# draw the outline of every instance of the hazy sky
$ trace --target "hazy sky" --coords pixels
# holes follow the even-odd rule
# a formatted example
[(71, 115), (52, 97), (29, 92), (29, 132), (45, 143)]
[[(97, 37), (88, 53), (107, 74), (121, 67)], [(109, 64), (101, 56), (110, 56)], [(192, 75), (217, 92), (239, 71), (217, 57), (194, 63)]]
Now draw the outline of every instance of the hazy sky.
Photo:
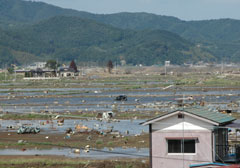
[(85, 11), (93, 13), (98, 13), (104, 14), (122, 12), (146, 12), (158, 14), (163, 15), (174, 16), (184, 20), (195, 20), (210, 19), (227, 18), (240, 19), (240, 0), (34, 0), (37, 1), (41, 1), (58, 6), (66, 8), (70, 8), (78, 10)]

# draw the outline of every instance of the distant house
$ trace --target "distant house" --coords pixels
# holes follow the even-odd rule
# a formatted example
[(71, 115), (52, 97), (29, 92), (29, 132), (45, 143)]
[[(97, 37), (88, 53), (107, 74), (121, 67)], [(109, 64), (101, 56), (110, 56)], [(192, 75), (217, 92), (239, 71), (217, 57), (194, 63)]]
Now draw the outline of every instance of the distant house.
[(53, 70), (44, 70), (40, 68), (36, 68), (38, 69), (26, 70), (16, 70), (16, 73), (21, 74), (25, 77), (23, 78), (27, 78), (31, 79), (30, 78), (34, 79), (39, 78), (54, 77), (56, 76), (56, 72)]
[(141, 124), (144, 125), (149, 125), (150, 141), (150, 162), (152, 168), (189, 168), (191, 165), (212, 163), (205, 166), (209, 168), (221, 166), (215, 164), (216, 162), (229, 163), (233, 162), (234, 163), (240, 161), (240, 149), (239, 145), (231, 146), (228, 142), (228, 128), (225, 127), (233, 123), (235, 119), (228, 115), (206, 109), (202, 107), (197, 107), (195, 108), (184, 108), (173, 111), (149, 120)]
[(73, 61), (72, 60), (69, 66), (70, 67), (63, 67), (59, 68), (58, 75), (60, 77), (74, 77), (79, 76), (79, 72), (77, 68), (76, 63)]
[(26, 69), (35, 69), (40, 68), (41, 69), (45, 68), (46, 64), (46, 62), (36, 62), (26, 67)]

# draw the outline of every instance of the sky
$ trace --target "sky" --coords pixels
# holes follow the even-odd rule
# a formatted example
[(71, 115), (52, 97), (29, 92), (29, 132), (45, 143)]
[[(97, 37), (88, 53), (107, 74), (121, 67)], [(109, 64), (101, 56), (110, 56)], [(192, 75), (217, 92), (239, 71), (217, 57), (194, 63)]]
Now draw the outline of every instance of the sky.
[(31, 0), (34, 1), (40, 1), (44, 2), (65, 8), (69, 8), (98, 14), (108, 14), (122, 12), (145, 12), (152, 13), (160, 15), (174, 16), (179, 18), (183, 20), (199, 20), (214, 19), (225, 18), (240, 19), (240, 0)]

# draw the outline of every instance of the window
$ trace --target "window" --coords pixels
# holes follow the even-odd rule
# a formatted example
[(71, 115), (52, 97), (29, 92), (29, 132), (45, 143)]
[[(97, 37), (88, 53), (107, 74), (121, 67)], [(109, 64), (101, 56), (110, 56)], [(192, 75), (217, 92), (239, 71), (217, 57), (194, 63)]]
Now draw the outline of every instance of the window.
[(169, 139), (167, 140), (168, 144), (168, 153), (195, 153), (196, 149), (195, 151), (195, 141), (197, 140), (193, 139)]
[(184, 118), (184, 116), (181, 112), (180, 114), (179, 112), (178, 117), (180, 119)]

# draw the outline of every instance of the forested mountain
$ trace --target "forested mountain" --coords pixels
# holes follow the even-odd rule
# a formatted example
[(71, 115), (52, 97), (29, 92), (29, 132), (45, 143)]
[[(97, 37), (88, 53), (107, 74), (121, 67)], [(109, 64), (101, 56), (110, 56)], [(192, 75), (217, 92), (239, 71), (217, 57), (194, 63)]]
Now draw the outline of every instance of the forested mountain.
[(234, 42), (240, 42), (240, 20), (228, 19), (209, 20), (197, 21), (183, 21), (177, 18), (168, 16), (164, 16), (146, 13), (125, 13), (109, 14), (105, 15), (101, 14), (93, 14), (69, 9), (65, 9), (44, 3), (40, 2), (36, 2), (19, 0), (0, 0), (0, 21), (2, 21), (2, 26), (6, 26), (5, 22), (16, 24), (17, 23), (35, 23), (45, 19), (48, 19), (55, 16), (76, 16), (89, 19), (92, 19), (99, 22), (112, 25), (112, 26), (123, 29), (141, 30), (148, 29), (158, 29), (165, 30), (176, 33), (180, 35), (185, 38), (195, 41), (209, 41), (213, 42), (223, 40)]
[(207, 52), (203, 51), (191, 43), (177, 35), (163, 30), (146, 30), (140, 31), (128, 30), (124, 30), (105, 25), (91, 20), (83, 19), (77, 17), (57, 16), (30, 26), (15, 30), (1, 30), (0, 46), (16, 51), (25, 52), (40, 58), (57, 58), (63, 61), (69, 61), (73, 59), (84, 62), (93, 61), (102, 64), (106, 63), (109, 59), (120, 62), (120, 59), (125, 59), (130, 64), (146, 64), (144, 65), (161, 64), (166, 60), (170, 60), (176, 64), (181, 64), (190, 59), (193, 61), (198, 61), (202, 59), (206, 61), (213, 61), (214, 57)]
[(36, 23), (42, 20), (51, 18), (51, 17), (64, 15), (65, 16), (84, 16), (85, 13), (88, 14), (85, 12), (81, 12), (75, 11), (73, 10), (60, 8), (55, 6), (40, 2), (36, 2), (20, 0), (0, 0), (0, 25), (4, 28), (8, 28), (18, 26), (19, 24), (21, 25), (33, 23)]
[(0, 61), (4, 60), (2, 55), (11, 55), (8, 60), (15, 62), (22, 63), (29, 57), (35, 60), (48, 58), (52, 57), (64, 60), (78, 59), (82, 61), (93, 61), (102, 62), (111, 59), (116, 61), (124, 58), (129, 63), (135, 64), (140, 63), (149, 65), (161, 63), (167, 59), (179, 64), (184, 62), (207, 61), (240, 61), (240, 20), (224, 19), (200, 21), (183, 21), (175, 17), (163, 16), (145, 13), (120, 13), (116, 14), (100, 15), (60, 8), (40, 2), (36, 2), (17, 0), (0, 0), (0, 33), (1, 37), (0, 42), (0, 54)]

